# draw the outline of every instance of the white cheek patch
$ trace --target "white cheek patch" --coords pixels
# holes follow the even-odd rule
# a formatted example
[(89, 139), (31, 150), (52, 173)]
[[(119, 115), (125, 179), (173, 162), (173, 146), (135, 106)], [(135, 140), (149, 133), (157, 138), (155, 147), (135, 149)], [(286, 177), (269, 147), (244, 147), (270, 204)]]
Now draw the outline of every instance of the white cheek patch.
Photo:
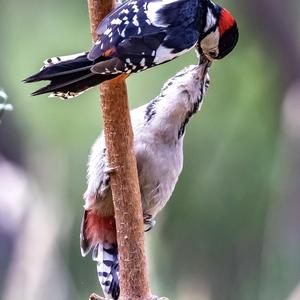
[(219, 41), (220, 37), (219, 30), (217, 29), (213, 32), (212, 32), (205, 37), (201, 42), (201, 47), (204, 53), (208, 53), (210, 51), (214, 50), (218, 50)]

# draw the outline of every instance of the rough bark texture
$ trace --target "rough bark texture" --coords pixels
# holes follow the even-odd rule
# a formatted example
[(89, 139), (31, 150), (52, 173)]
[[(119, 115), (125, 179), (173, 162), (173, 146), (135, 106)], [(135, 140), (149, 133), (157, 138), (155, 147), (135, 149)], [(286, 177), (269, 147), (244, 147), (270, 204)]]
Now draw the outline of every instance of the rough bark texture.
[[(120, 264), (120, 285), (121, 293), (120, 298), (123, 300), (145, 300), (152, 299), (150, 291), (146, 268), (146, 262), (144, 242), (144, 231), (140, 193), (138, 182), (137, 169), (135, 156), (133, 150), (133, 135), (129, 112), (126, 86), (124, 80), (125, 79), (119, 78), (103, 83), (100, 88), (102, 110), (103, 114), (105, 139), (108, 152), (108, 158), (109, 166), (114, 169), (111, 174), (111, 185), (114, 203)], [(111, 0), (88, 0), (91, 29), (94, 42), (97, 37), (95, 33), (97, 26), (103, 18), (114, 7), (115, 3)]]
[(108, 151), (108, 158), (110, 167), (115, 168), (115, 172), (111, 175), (111, 185), (114, 202), (120, 263), (121, 299), (127, 300), (144, 299), (149, 299), (150, 292), (146, 269), (146, 261), (144, 247), (144, 229), (139, 187), (138, 183), (136, 161), (133, 150), (133, 135), (130, 121), (125, 82), (122, 80), (113, 80), (108, 84), (101, 87), (101, 93), (106, 143)]

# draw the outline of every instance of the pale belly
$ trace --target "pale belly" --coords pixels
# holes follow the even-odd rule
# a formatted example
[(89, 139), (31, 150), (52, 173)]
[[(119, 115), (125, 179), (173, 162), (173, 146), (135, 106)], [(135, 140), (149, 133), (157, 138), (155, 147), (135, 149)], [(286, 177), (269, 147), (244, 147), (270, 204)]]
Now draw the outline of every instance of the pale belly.
[(182, 149), (178, 148), (174, 148), (174, 151), (170, 151), (170, 148), (166, 147), (166, 149), (160, 149), (158, 156), (158, 152), (149, 150), (138, 154), (137, 156), (140, 188), (143, 211), (144, 215), (148, 214), (153, 217), (164, 207), (171, 196), (175, 187), (182, 169)]
[[(182, 169), (183, 161), (182, 144), (179, 142), (177, 146), (157, 145), (158, 149), (153, 145), (146, 144), (146, 148), (142, 145), (139, 147), (135, 146), (138, 169), (139, 183), (140, 187), (143, 212), (144, 215), (151, 215), (153, 218), (162, 209), (170, 198), (177, 182)], [(114, 210), (110, 186), (104, 195), (95, 197), (94, 195), (86, 202), (85, 209), (92, 209), (103, 216), (109, 216), (114, 215)]]

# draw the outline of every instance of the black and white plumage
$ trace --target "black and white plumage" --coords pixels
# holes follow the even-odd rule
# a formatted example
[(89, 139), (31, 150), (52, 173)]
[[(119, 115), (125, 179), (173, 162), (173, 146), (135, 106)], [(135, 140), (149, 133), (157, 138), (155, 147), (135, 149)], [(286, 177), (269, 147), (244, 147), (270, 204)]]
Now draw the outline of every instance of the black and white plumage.
[(118, 253), (117, 244), (99, 241), (95, 247), (93, 251), (92, 258), (97, 264), (97, 273), (101, 287), (105, 295), (109, 297), (109, 298), (118, 299), (120, 293), (119, 284), (119, 272)]
[(237, 23), (228, 11), (208, 0), (129, 0), (118, 7), (107, 16), (100, 24), (97, 29), (98, 39), (89, 53), (80, 53), (76, 55), (63, 57), (55, 57), (46, 61), (45, 65), (40, 72), (27, 78), (24, 82), (32, 82), (44, 80), (50, 80), (50, 84), (36, 91), (31, 95), (37, 95), (47, 93), (67, 99), (78, 95), (90, 87), (123, 74), (127, 76), (132, 73), (141, 71), (169, 61), (187, 52), (196, 45), (200, 53), (211, 60), (223, 58), (235, 47), (238, 37)]
[[(203, 98), (209, 83), (209, 78), (207, 72), (207, 63), (201, 65), (191, 66), (178, 73), (168, 81), (164, 85), (159, 96), (148, 103), (131, 111), (131, 117), (134, 135), (134, 149), (137, 161), (138, 175), (144, 219), (144, 223), (151, 228), (154, 224), (154, 219), (157, 214), (165, 205), (170, 198), (182, 169), (183, 165), (183, 140), (186, 126), (191, 117), (200, 110)], [(98, 277), (105, 294), (116, 300), (119, 293), (118, 276), (119, 265), (117, 257), (116, 234), (112, 196), (110, 186), (109, 166), (107, 162), (104, 137), (102, 133), (93, 146), (88, 164), (88, 185), (84, 197), (85, 201), (83, 218), (81, 230), (81, 251), (83, 256), (93, 249), (93, 259), (97, 261), (98, 271)]]

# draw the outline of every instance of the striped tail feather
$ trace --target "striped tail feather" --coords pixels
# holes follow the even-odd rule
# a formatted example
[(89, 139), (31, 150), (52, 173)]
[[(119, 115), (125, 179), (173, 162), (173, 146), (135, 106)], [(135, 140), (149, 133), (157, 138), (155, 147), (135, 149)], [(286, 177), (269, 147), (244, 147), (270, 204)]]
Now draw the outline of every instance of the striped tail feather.
[(119, 282), (119, 269), (118, 252), (117, 245), (105, 242), (99, 242), (95, 248), (94, 248), (92, 256), (93, 260), (97, 262), (97, 272), (99, 281), (103, 291), (106, 297), (116, 300), (119, 298), (120, 291)]
[(119, 269), (118, 250), (116, 236), (115, 220), (113, 216), (104, 217), (93, 211), (85, 209), (81, 225), (80, 242), (81, 253), (84, 257), (92, 250), (92, 258), (97, 264), (97, 272), (99, 281), (104, 294), (109, 298), (118, 299), (120, 291), (119, 284)]
[(109, 80), (117, 76), (116, 74), (95, 74), (91, 72), (91, 68), (94, 62), (87, 58), (87, 52), (85, 53), (80, 53), (73, 55), (50, 58), (44, 61), (44, 65), (39, 72), (25, 79), (24, 82), (29, 83), (45, 80), (50, 80), (50, 84), (37, 90), (30, 95), (34, 96), (49, 93), (53, 96), (62, 97), (60, 98), (66, 99), (78, 96), (91, 87), (97, 85), (106, 80)]

